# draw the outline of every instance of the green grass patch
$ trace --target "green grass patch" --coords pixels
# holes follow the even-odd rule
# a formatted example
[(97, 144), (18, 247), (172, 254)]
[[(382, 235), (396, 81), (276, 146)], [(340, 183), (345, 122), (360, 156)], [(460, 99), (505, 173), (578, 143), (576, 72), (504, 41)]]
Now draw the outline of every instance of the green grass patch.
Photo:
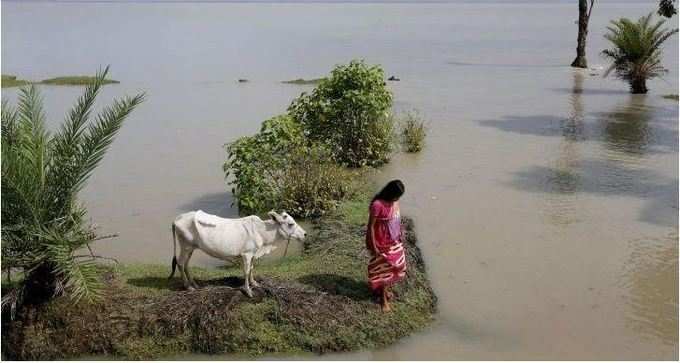
[(1, 74), (1, 87), (3, 88), (14, 87), (18, 87), (26, 85), (32, 83), (29, 81), (21, 79), (17, 79), (17, 76), (13, 75), (7, 75), (3, 74), (2, 76)]
[(324, 78), (320, 78), (308, 79), (298, 78), (298, 79), (283, 81), (281, 82), (285, 84), (306, 85), (315, 85), (321, 82)]
[(213, 268), (189, 268), (201, 288), (195, 291), (183, 291), (180, 277), (168, 279), (171, 263), (159, 265), (137, 264), (103, 265), (99, 268), (106, 286), (103, 298), (98, 303), (73, 305), (66, 297), (57, 298), (45, 305), (25, 307), (14, 321), (2, 318), (2, 358), (40, 360), (102, 355), (112, 358), (139, 359), (156, 359), (190, 353), (231, 353), (241, 357), (274, 356), (311, 352), (316, 354), (381, 348), (423, 328), (432, 321), (436, 306), (436, 299), (427, 279), (412, 221), (405, 218), (404, 225), (409, 267), (408, 277), (394, 288), (396, 297), (392, 312), (384, 315), (373, 300), (366, 281), (366, 267), (369, 257), (364, 241), (369, 193), (363, 193), (354, 200), (343, 202), (335, 212), (315, 221), (313, 231), (305, 242), (302, 254), (266, 264), (256, 264), (255, 273), (263, 288), (254, 289), (255, 298), (247, 298), (240, 290), (242, 275), (240, 266)]
[[(1, 84), (2, 88), (15, 87), (21, 87), (33, 83), (37, 84), (54, 85), (75, 86), (91, 84), (94, 81), (95, 77), (89, 76), (68, 76), (51, 78), (38, 82), (34, 82), (17, 78), (15, 75), (6, 75), (2, 74)], [(103, 84), (117, 84), (121, 82), (116, 80), (105, 79)]]
[(661, 96), (666, 99), (669, 99), (678, 101), (680, 98), (678, 94), (669, 94)]
[[(64, 76), (62, 77), (57, 77), (44, 80), (40, 82), (41, 84), (54, 85), (87, 85), (93, 83), (96, 77), (90, 76)], [(118, 80), (105, 79), (102, 84), (116, 84), (120, 83)]]

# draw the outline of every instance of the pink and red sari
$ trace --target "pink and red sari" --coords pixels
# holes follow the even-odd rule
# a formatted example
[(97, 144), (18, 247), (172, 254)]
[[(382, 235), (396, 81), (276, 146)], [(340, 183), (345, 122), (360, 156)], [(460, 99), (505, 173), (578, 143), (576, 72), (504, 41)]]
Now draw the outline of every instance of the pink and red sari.
[[(368, 279), (371, 290), (375, 292), (380, 292), (383, 287), (389, 286), (403, 279), (406, 274), (406, 260), (405, 251), (401, 239), (401, 229), (400, 214), (398, 210), (394, 207), (394, 203), (380, 200), (376, 200), (371, 203), (369, 210), (371, 216), (375, 218), (374, 231), (374, 238), (373, 242), (379, 253), (371, 258), (368, 267)], [(368, 250), (373, 251), (372, 246), (367, 245)]]

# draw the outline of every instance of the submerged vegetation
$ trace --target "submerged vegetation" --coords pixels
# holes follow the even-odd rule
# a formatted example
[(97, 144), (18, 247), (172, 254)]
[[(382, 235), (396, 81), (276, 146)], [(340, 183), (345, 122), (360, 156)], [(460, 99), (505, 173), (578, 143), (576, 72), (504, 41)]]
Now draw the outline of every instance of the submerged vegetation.
[(36, 82), (26, 81), (28, 80), (17, 79), (17, 76), (11, 75), (2, 75), (2, 88), (15, 87), (19, 87), (30, 84), (62, 85), (90, 85), (98, 82), (103, 85), (106, 84), (116, 84), (121, 82), (115, 80), (107, 79), (99, 80), (95, 77), (89, 76), (67, 76), (52, 78)]
[(626, 18), (612, 21), (605, 38), (611, 42), (613, 47), (602, 52), (603, 56), (612, 62), (611, 66), (605, 71), (605, 77), (613, 71), (617, 78), (624, 80), (629, 83), (631, 92), (635, 94), (647, 93), (647, 80), (660, 77), (668, 72), (661, 64), (662, 56), (662, 44), (673, 35), (677, 33), (679, 29), (664, 29), (665, 19), (652, 24), (652, 13), (640, 18), (635, 22)]
[(28, 81), (21, 79), (17, 79), (17, 76), (11, 75), (5, 75), (4, 73), (1, 77), (1, 86), (2, 88), (13, 87), (18, 87), (26, 85), (32, 83)]
[(89, 85), (97, 82), (101, 82), (101, 84), (116, 84), (121, 83), (117, 80), (105, 79), (98, 81), (96, 79), (96, 77), (86, 76), (66, 76), (62, 77), (59, 77), (47, 79), (39, 82), (43, 84), (54, 85)]
[(306, 85), (315, 85), (320, 83), (324, 78), (319, 78), (307, 79), (299, 78), (297, 79), (285, 81), (281, 82), (285, 84)]
[(137, 359), (160, 358), (182, 353), (235, 353), (257, 356), (267, 354), (312, 352), (316, 353), (339, 352), (383, 347), (426, 326), (433, 318), (436, 306), (436, 300), (425, 274), (425, 267), (417, 244), (412, 221), (404, 220), (405, 239), (410, 267), (406, 280), (395, 288), (396, 300), (392, 314), (383, 314), (373, 301), (365, 279), (365, 264), (368, 257), (363, 241), (368, 199), (368, 195), (345, 202), (334, 213), (316, 221), (315, 231), (306, 239), (302, 255), (259, 267), (262, 288), (254, 289), (255, 298), (249, 299), (239, 290), (241, 270), (237, 267), (222, 269), (191, 269), (202, 288), (195, 291), (179, 291), (182, 285), (180, 279), (168, 280), (169, 266), (145, 265), (123, 265), (99, 269), (106, 299), (94, 304), (73, 304), (69, 299), (59, 298), (45, 305), (32, 307), (22, 312), (19, 321), (2, 320), (2, 350), (6, 358), (39, 360), (71, 358), (88, 354), (105, 354), (116, 358)]
[(101, 284), (94, 269), (94, 256), (82, 250), (97, 238), (92, 227), (85, 223), (86, 209), (77, 202), (77, 195), (102, 159), (127, 117), (144, 99), (143, 94), (116, 100), (99, 114), (94, 121), (90, 122), (93, 105), (108, 72), (108, 67), (97, 75), (67, 115), (66, 119), (55, 134), (47, 130), (42, 99), (35, 84), (20, 89), (17, 108), (3, 101), (2, 116), (2, 266), (4, 273), (17, 272), (24, 276), (21, 283), (2, 294), (2, 311), (13, 316), (23, 303), (41, 303), (55, 296), (65, 294), (74, 301), (92, 301), (99, 297)]
[(426, 132), (427, 134), (425, 123), (416, 112), (408, 112), (401, 122), (401, 129), (400, 133), (402, 146), (406, 152), (413, 153), (421, 151), (425, 147)]

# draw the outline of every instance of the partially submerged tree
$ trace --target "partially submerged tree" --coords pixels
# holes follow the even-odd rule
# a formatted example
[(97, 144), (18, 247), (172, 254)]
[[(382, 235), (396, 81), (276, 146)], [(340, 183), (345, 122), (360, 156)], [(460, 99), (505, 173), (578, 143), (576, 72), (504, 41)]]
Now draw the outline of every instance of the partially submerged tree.
[(36, 85), (20, 89), (17, 108), (3, 101), (2, 114), (2, 188), (1, 192), (2, 224), (2, 269), (7, 273), (18, 272), (24, 277), (12, 291), (3, 292), (2, 312), (9, 310), (13, 316), (16, 309), (22, 302), (39, 303), (64, 292), (77, 301), (82, 299), (93, 300), (98, 296), (99, 280), (93, 265), (94, 255), (83, 251), (96, 237), (92, 228), (83, 221), (87, 210), (77, 202), (77, 195), (102, 159), (127, 117), (144, 99), (143, 94), (116, 100), (98, 114), (93, 122), (89, 122), (95, 100), (108, 72), (108, 68), (98, 73), (95, 81), (87, 87), (57, 132), (53, 134), (46, 129), (42, 98)]
[(678, 29), (672, 29), (662, 28), (666, 20), (660, 20), (652, 25), (652, 12), (634, 22), (627, 18), (611, 21), (611, 26), (607, 26), (608, 32), (604, 37), (611, 42), (613, 47), (602, 52), (603, 56), (612, 62), (611, 66), (605, 72), (605, 78), (613, 71), (618, 78), (629, 82), (631, 92), (635, 94), (647, 93), (646, 80), (662, 76), (668, 71), (661, 65), (662, 53), (662, 45), (669, 37), (678, 32)]
[(576, 54), (577, 53), (575, 60), (571, 64), (572, 67), (587, 68), (586, 51), (586, 42), (588, 31), (589, 20), (591, 15), (595, 0), (579, 0), (579, 8), (578, 31)]
[(674, 15), (677, 14), (677, 8), (676, 4), (677, 0), (660, 0), (659, 5), (658, 14), (665, 17), (670, 18)]

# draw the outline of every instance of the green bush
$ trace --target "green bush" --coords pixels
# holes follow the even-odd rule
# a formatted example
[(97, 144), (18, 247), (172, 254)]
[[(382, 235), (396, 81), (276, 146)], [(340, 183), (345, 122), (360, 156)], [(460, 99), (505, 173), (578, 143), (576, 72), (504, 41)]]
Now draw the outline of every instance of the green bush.
[(401, 122), (401, 131), (400, 133), (402, 146), (405, 151), (413, 153), (421, 151), (424, 148), (426, 135), (426, 127), (424, 122), (416, 112), (409, 112)]
[(374, 166), (387, 162), (393, 147), (393, 122), (390, 116), (390, 109), (392, 105), (392, 96), (386, 85), (382, 69), (378, 66), (368, 66), (362, 61), (353, 61), (346, 65), (337, 66), (332, 72), (330, 76), (322, 79), (317, 87), (309, 94), (304, 93), (292, 102), (289, 108), (290, 115), (301, 124), (307, 137), (313, 142), (325, 143), (338, 161), (353, 168), (368, 165)]
[(236, 200), (240, 213), (247, 214), (264, 212), (273, 209), (286, 209), (292, 216), (303, 217), (318, 216), (335, 207), (339, 201), (352, 193), (355, 173), (342, 167), (335, 162), (329, 150), (321, 144), (309, 144), (305, 138), (300, 124), (287, 115), (281, 115), (265, 121), (259, 133), (253, 136), (245, 136), (227, 145), (227, 160), (224, 165), (227, 178), (231, 177), (232, 192)]
[(357, 189), (356, 185), (358, 172), (344, 167), (334, 162), (329, 150), (321, 145), (317, 144), (312, 146), (306, 146), (293, 150), (289, 156), (287, 164), (281, 175), (281, 196), (280, 207), (295, 216), (306, 217), (318, 217), (336, 208), (340, 201), (352, 197)]

